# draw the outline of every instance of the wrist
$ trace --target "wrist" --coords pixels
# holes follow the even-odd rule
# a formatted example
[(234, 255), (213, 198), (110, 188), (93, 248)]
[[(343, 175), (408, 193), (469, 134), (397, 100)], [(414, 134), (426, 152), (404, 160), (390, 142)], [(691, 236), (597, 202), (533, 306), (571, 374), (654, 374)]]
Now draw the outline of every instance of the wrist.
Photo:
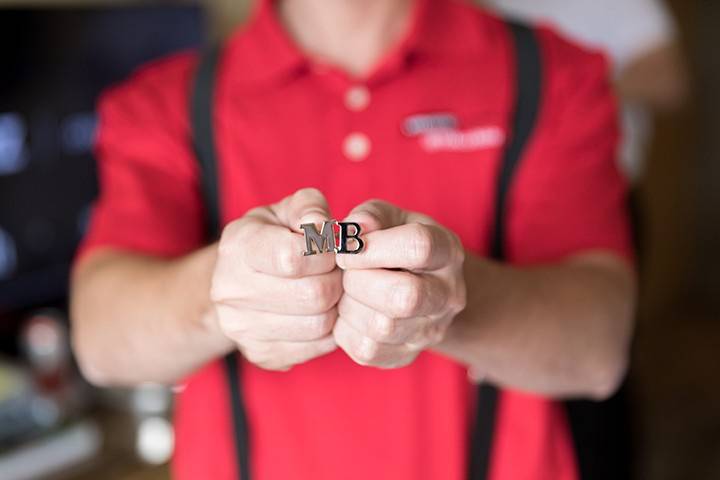
[[(199, 250), (185, 257), (179, 267), (182, 271), (172, 276), (184, 284), (183, 288), (187, 293), (187, 302), (186, 308), (194, 309), (193, 314), (186, 317), (189, 321), (188, 329), (197, 342), (198, 346), (208, 351), (208, 356), (212, 358), (223, 355), (233, 349), (235, 345), (223, 332), (218, 323), (218, 319), (215, 307), (210, 298), (210, 291), (217, 255), (217, 242)], [(188, 291), (188, 284), (192, 290)]]
[(447, 331), (443, 340), (435, 348), (438, 352), (455, 359), (474, 369), (480, 368), (487, 363), (486, 358), (493, 349), (493, 324), (496, 320), (499, 297), (503, 295), (503, 267), (492, 261), (467, 252), (463, 268), (463, 273), (466, 287), (467, 303), (464, 309), (454, 318)]

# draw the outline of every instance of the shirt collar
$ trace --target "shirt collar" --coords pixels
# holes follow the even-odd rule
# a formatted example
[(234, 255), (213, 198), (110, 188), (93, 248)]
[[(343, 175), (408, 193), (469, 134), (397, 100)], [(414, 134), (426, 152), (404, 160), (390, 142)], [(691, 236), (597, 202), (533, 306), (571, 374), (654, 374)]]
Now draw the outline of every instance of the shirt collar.
[[(230, 68), (239, 70), (230, 72), (231, 77), (245, 84), (267, 85), (290, 78), (310, 69), (311, 61), (292, 40), (277, 16), (273, 0), (258, 0), (249, 22), (230, 37), (227, 44), (227, 54), (231, 57)], [(480, 25), (459, 3), (463, 0), (416, 0), (409, 29), (404, 38), (388, 53), (379, 66), (380, 71), (392, 64), (399, 64), (416, 55), (422, 56), (455, 55), (472, 52), (479, 52), (482, 42), (478, 40)]]
[(473, 15), (478, 8), (475, 3), (464, 0), (418, 0), (418, 12), (413, 29), (409, 35), (413, 35), (411, 47), (419, 54), (446, 56), (476, 55), (482, 52), (488, 44), (487, 38), (483, 38), (482, 24), (478, 19), (478, 15)]
[[(233, 78), (244, 84), (263, 84), (289, 76), (302, 70), (308, 63), (308, 59), (294, 43), (285, 30), (276, 14), (273, 0), (258, 0), (247, 24), (234, 32), (228, 40), (226, 50), (227, 57), (233, 60), (228, 64), (233, 71), (229, 72)], [(234, 71), (233, 66), (239, 71)]]

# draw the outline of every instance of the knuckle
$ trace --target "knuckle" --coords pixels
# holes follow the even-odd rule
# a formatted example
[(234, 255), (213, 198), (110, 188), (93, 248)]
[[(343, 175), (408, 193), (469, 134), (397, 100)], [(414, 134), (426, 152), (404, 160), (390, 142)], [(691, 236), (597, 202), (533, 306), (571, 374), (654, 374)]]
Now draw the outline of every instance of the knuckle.
[(455, 260), (457, 264), (462, 266), (465, 262), (466, 256), (465, 250), (461, 241), (457, 235), (453, 233), (454, 239), (456, 245), (455, 252)]
[(371, 209), (378, 214), (387, 206), (387, 202), (381, 199), (377, 198), (373, 198), (366, 201), (363, 205)]
[(367, 366), (372, 365), (377, 360), (380, 348), (379, 343), (368, 337), (363, 337), (358, 344), (357, 351), (355, 352), (356, 360), (359, 364)]
[(223, 233), (218, 243), (217, 251), (218, 255), (218, 259), (224, 258), (233, 254), (234, 250), (234, 245), (228, 240), (227, 235)]
[(235, 289), (223, 279), (216, 276), (215, 275), (211, 281), (209, 296), (211, 303), (216, 304), (220, 304), (231, 299), (239, 299), (241, 296), (241, 292), (235, 291)]
[(441, 342), (444, 338), (447, 330), (446, 326), (437, 324), (430, 324), (426, 329), (425, 334), (427, 345), (435, 345)]
[(315, 306), (319, 311), (324, 312), (330, 309), (335, 305), (337, 298), (335, 285), (326, 278), (319, 279), (309, 278), (304, 284), (302, 295), (305, 304)]
[(223, 301), (225, 296), (222, 288), (220, 283), (217, 279), (213, 278), (211, 282), (210, 292), (209, 293), (211, 303), (219, 303)]
[(241, 317), (236, 315), (225, 313), (218, 314), (217, 325), (220, 330), (223, 334), (237, 343), (240, 341), (247, 332), (247, 323), (242, 321)]
[(417, 223), (412, 226), (411, 234), (409, 240), (409, 253), (411, 262), (414, 266), (419, 267), (425, 266), (430, 262), (434, 247), (433, 242), (433, 235), (429, 226)]
[(219, 259), (228, 258), (236, 258), (244, 252), (244, 243), (246, 243), (247, 239), (253, 236), (253, 232), (257, 229), (257, 224), (245, 218), (241, 218), (230, 223), (223, 229), (218, 242), (218, 255)]
[(222, 304), (226, 302), (231, 302), (234, 304), (239, 304), (248, 300), (251, 294), (244, 282), (228, 280), (227, 275), (214, 275), (211, 281), (209, 292), (209, 297), (212, 304)]
[(261, 366), (259, 365), (267, 364), (270, 360), (271, 356), (269, 355), (268, 348), (262, 344), (254, 342), (255, 343), (249, 343), (241, 346), (242, 353), (244, 358), (251, 363)]
[(293, 365), (276, 352), (272, 342), (252, 342), (240, 347), (241, 351), (245, 359), (249, 362), (265, 370), (279, 371), (286, 370)]
[(297, 301), (304, 305), (313, 305), (315, 302), (320, 291), (319, 282), (313, 278), (302, 278), (294, 286), (293, 298)]
[(453, 313), (457, 314), (461, 312), (466, 308), (467, 304), (467, 295), (465, 289), (462, 289), (462, 291), (457, 293), (452, 303)]
[(405, 354), (397, 356), (393, 361), (382, 367), (384, 368), (393, 369), (398, 368), (402, 368), (407, 366), (414, 362), (420, 352), (418, 351), (412, 351)]
[(255, 363), (255, 365), (265, 370), (272, 371), (284, 371), (290, 369), (291, 365), (273, 360), (263, 361), (264, 362)]
[(455, 282), (455, 284), (449, 287), (449, 293), (443, 310), (453, 315), (457, 315), (465, 309), (467, 304), (467, 293), (464, 281), (461, 279)]
[(373, 337), (380, 341), (392, 338), (397, 333), (397, 325), (396, 320), (381, 314), (375, 314), (372, 319), (370, 326)]
[(404, 281), (397, 284), (394, 290), (394, 309), (398, 316), (405, 318), (411, 316), (417, 311), (422, 299), (422, 287), (421, 282), (416, 276), (412, 276)]
[(310, 318), (307, 325), (308, 333), (313, 339), (319, 339), (328, 335), (332, 330), (334, 326), (334, 322), (335, 318), (334, 315), (328, 313), (316, 316)]
[(320, 309), (324, 310), (331, 306), (331, 289), (329, 283), (321, 280), (311, 282), (309, 292), (310, 296), (309, 300), (317, 305)]
[(298, 190), (294, 193), (291, 201), (294, 205), (315, 204), (324, 206), (326, 203), (325, 197), (321, 191), (316, 188), (303, 188)]
[(276, 249), (273, 259), (273, 265), (275, 270), (281, 275), (287, 277), (297, 277), (301, 272), (301, 267), (302, 265), (300, 256), (295, 254), (288, 248), (284, 247)]
[(375, 222), (375, 225), (372, 226), (379, 229), (382, 224), (383, 213), (386, 208), (386, 203), (379, 199), (372, 199), (361, 205), (362, 212), (369, 216), (371, 220)]
[(461, 239), (456, 233), (448, 229), (444, 229), (445, 233), (449, 236), (451, 248), (451, 253), (449, 258), (449, 262), (457, 268), (461, 268), (465, 261), (466, 255), (464, 247)]
[(220, 258), (234, 254), (236, 245), (236, 235), (237, 237), (235, 221), (224, 228), (221, 234), (218, 244), (218, 255)]
[(323, 194), (319, 189), (312, 187), (306, 187), (297, 190), (294, 195), (298, 198), (324, 198)]

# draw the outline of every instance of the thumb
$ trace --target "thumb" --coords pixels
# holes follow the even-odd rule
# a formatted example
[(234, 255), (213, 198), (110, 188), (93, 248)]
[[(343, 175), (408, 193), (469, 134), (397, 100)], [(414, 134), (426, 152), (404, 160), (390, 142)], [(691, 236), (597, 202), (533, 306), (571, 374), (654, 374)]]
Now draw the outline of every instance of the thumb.
[(312, 188), (305, 188), (299, 190), (271, 207), (277, 218), (280, 220), (281, 224), (296, 232), (301, 232), (300, 227), (301, 224), (310, 223), (319, 224), (330, 219), (329, 207), (326, 198), (318, 189)]

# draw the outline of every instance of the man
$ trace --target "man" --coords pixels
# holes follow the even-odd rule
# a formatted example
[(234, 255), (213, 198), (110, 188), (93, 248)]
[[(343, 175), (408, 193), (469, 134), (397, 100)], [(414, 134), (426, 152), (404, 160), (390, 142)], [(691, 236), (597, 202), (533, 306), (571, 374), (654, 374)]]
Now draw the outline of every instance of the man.
[[(177, 443), (174, 470), (177, 479), (236, 479), (229, 394), (219, 357), (238, 350), (243, 354), (241, 382), (250, 429), (252, 478), (361, 479), (460, 479), (466, 477), (468, 438), (474, 402), (468, 372), (504, 388), (497, 416), (490, 475), (494, 479), (576, 479), (577, 470), (564, 413), (555, 399), (573, 397), (607, 398), (625, 374), (635, 295), (622, 181), (613, 160), (617, 141), (616, 111), (602, 56), (572, 46), (547, 29), (536, 32), (544, 63), (542, 109), (508, 197), (507, 265), (488, 260), (495, 180), (515, 103), (513, 46), (507, 24), (468, 5), (445, 0), (283, 0), (261, 2), (251, 22), (225, 45), (218, 68), (214, 119), (219, 161), (223, 233), (218, 243), (203, 247), (204, 211), (186, 106), (199, 59), (185, 54), (149, 66), (102, 99), (98, 150), (102, 190), (73, 278), (74, 343), (80, 364), (87, 377), (99, 385), (182, 382), (176, 413)], [(343, 217), (362, 226), (365, 251), (356, 255), (302, 255), (305, 246), (299, 225)]]

